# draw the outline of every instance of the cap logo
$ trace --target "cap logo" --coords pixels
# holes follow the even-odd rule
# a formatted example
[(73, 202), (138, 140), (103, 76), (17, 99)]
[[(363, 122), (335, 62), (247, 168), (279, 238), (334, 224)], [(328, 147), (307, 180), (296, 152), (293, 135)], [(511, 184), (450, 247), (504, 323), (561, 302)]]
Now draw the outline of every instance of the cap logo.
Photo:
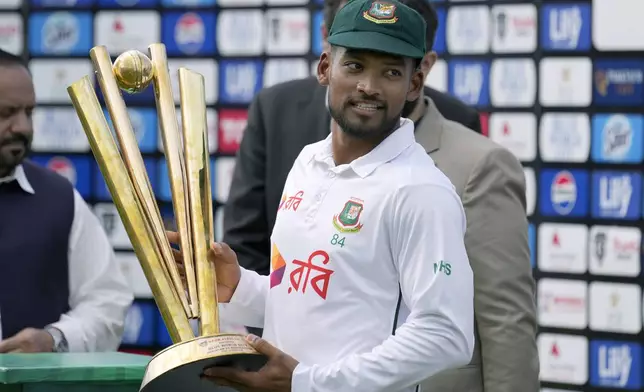
[(363, 12), (363, 17), (368, 20), (374, 23), (381, 24), (391, 24), (396, 23), (398, 19), (394, 14), (396, 7), (395, 5), (387, 2), (379, 1), (374, 1), (368, 11)]

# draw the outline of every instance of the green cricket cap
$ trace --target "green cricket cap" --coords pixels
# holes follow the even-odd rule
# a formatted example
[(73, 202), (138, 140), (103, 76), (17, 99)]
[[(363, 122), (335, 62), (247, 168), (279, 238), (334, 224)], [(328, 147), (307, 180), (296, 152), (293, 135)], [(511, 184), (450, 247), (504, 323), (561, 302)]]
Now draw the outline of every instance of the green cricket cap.
[(423, 58), (426, 53), (426, 22), (420, 14), (411, 8), (395, 0), (352, 0), (337, 12), (327, 40), (332, 45), (353, 49), (375, 51), (397, 56), (408, 57), (418, 59)]

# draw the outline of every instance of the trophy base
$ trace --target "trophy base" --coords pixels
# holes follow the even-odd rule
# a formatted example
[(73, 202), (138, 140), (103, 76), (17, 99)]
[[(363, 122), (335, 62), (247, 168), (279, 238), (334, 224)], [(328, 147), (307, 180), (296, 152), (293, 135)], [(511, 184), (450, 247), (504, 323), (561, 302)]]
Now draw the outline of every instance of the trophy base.
[(267, 358), (253, 349), (246, 341), (244, 336), (236, 334), (222, 334), (214, 336), (205, 336), (182, 342), (173, 345), (160, 352), (152, 358), (148, 365), (139, 392), (174, 392), (179, 391), (202, 392), (213, 392), (236, 391), (228, 387), (216, 386), (213, 382), (200, 377), (206, 368), (215, 367), (234, 367), (250, 371), (257, 371), (267, 362)]

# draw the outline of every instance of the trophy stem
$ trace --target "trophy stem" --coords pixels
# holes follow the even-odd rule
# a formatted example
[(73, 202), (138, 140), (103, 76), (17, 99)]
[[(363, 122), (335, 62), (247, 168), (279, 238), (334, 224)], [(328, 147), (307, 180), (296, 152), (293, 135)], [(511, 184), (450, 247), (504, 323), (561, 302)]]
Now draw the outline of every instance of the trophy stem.
[(87, 137), (92, 150), (129, 237), (132, 241), (135, 254), (139, 260), (171, 338), (176, 342), (186, 341), (194, 338), (194, 334), (170, 279), (163, 272), (163, 258), (158, 247), (151, 241), (154, 237), (151, 226), (143, 211), (147, 208), (139, 202), (139, 198), (111, 132), (89, 77), (86, 76), (69, 86), (67, 90)]
[(112, 63), (106, 47), (99, 46), (90, 50), (90, 56), (97, 74), (100, 86), (104, 94), (105, 100), (119, 143), (122, 155), (140, 203), (144, 206), (143, 210), (154, 234), (153, 238), (162, 255), (166, 272), (170, 275), (187, 317), (192, 315), (177, 266), (174, 260), (171, 248), (166, 236), (161, 216), (145, 167), (125, 104), (120, 92), (112, 68)]
[(198, 293), (199, 298), (200, 332), (201, 336), (210, 336), (219, 334), (219, 324), (216, 276), (214, 263), (209, 262), (207, 254), (211, 242), (214, 238), (213, 229), (212, 199), (210, 184), (208, 135), (204, 81), (204, 76), (181, 67), (178, 72), (180, 92), (183, 132), (183, 141), (188, 189), (188, 196), (192, 243), (195, 262)]
[(164, 44), (154, 44), (149, 46), (150, 59), (153, 67), (153, 82), (158, 116), (160, 123), (166, 161), (177, 229), (180, 236), (180, 240), (189, 298), (191, 306), (192, 318), (200, 317), (199, 303), (201, 299), (198, 295), (195, 273), (195, 261), (192, 249), (191, 226), (187, 200), (188, 186), (185, 176), (186, 171), (179, 132), (175, 105), (167, 62), (166, 50)]

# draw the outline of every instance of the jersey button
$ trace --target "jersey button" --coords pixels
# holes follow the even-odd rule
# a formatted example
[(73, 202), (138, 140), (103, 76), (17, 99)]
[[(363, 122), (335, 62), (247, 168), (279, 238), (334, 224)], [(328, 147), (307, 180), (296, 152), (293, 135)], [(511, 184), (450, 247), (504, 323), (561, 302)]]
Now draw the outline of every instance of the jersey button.
[(328, 176), (331, 178), (333, 178), (337, 175), (333, 172), (331, 170), (328, 174)]

